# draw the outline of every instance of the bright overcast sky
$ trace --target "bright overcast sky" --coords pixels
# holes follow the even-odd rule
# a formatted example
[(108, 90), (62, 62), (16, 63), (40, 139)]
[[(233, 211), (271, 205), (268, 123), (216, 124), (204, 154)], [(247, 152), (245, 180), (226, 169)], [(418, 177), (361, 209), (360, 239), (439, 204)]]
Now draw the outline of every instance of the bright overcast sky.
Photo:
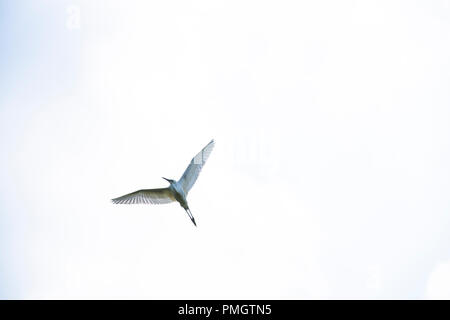
[[(92, 1), (22, 1), (0, 1), (0, 298), (210, 298), (297, 299), (306, 298), (450, 298), (450, 1)], [(138, 189), (168, 186), (161, 176), (178, 180), (192, 157), (214, 137), (217, 144), (187, 200), (199, 227), (195, 228), (180, 205), (114, 206), (110, 199)]]

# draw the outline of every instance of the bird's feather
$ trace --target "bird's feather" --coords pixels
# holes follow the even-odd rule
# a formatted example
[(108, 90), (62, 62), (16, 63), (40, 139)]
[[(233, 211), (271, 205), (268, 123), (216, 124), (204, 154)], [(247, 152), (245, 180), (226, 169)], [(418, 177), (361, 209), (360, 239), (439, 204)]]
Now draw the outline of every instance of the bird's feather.
[(164, 204), (169, 203), (175, 201), (175, 199), (172, 193), (169, 188), (159, 188), (157, 189), (145, 189), (136, 191), (132, 193), (127, 194), (117, 198), (112, 199), (112, 202), (116, 204)]
[(209, 156), (213, 149), (214, 145), (214, 140), (210, 140), (212, 141), (202, 149), (191, 161), (189, 165), (178, 182), (180, 183), (186, 195), (192, 187), (196, 181), (198, 177), (200, 172)]

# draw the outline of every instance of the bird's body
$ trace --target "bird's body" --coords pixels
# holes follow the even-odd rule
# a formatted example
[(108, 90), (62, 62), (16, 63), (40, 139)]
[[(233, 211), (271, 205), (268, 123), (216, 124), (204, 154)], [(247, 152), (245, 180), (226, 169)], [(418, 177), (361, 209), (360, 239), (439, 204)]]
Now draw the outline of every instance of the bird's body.
[(179, 202), (182, 207), (186, 209), (188, 207), (186, 197), (186, 195), (180, 183), (176, 181), (172, 183), (171, 184), (169, 187), (173, 194), (175, 198), (175, 200)]
[(171, 184), (168, 188), (148, 189), (139, 190), (129, 194), (113, 199), (112, 202), (118, 204), (137, 204), (141, 203), (146, 204), (163, 204), (177, 201), (186, 211), (195, 226), (196, 224), (195, 220), (190, 211), (186, 198), (188, 193), (196, 181), (201, 170), (209, 156), (214, 146), (214, 139), (209, 144), (202, 149), (191, 161), (181, 178), (177, 181), (171, 179), (163, 178)]

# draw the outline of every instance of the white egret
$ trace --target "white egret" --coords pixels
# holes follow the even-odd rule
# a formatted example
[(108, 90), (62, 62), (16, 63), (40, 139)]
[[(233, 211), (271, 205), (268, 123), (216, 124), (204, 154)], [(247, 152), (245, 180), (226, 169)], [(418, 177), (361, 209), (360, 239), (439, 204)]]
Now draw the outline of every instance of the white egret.
[(116, 204), (163, 204), (178, 201), (185, 210), (193, 223), (196, 226), (195, 220), (189, 208), (186, 198), (188, 193), (198, 178), (200, 172), (213, 149), (214, 145), (214, 140), (211, 140), (191, 161), (181, 178), (177, 181), (162, 177), (171, 184), (168, 188), (147, 189), (143, 189), (112, 199), (112, 202)]

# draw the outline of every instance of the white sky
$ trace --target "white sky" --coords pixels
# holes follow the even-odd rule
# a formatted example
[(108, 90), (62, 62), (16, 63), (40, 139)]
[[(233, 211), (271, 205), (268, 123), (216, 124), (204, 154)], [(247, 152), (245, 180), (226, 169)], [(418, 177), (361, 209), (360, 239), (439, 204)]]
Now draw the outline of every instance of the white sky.
[[(0, 248), (1, 298), (269, 298), (449, 298), (450, 164), (450, 7), (447, 1), (22, 1), (16, 4), (2, 4), (0, 103)], [(214, 137), (216, 146), (187, 200), (199, 226), (195, 229), (183, 209), (176, 204), (161, 206), (113, 206), (108, 199), (139, 189), (166, 186), (161, 177), (179, 178), (193, 156)], [(74, 15), (80, 11), (79, 29)]]

